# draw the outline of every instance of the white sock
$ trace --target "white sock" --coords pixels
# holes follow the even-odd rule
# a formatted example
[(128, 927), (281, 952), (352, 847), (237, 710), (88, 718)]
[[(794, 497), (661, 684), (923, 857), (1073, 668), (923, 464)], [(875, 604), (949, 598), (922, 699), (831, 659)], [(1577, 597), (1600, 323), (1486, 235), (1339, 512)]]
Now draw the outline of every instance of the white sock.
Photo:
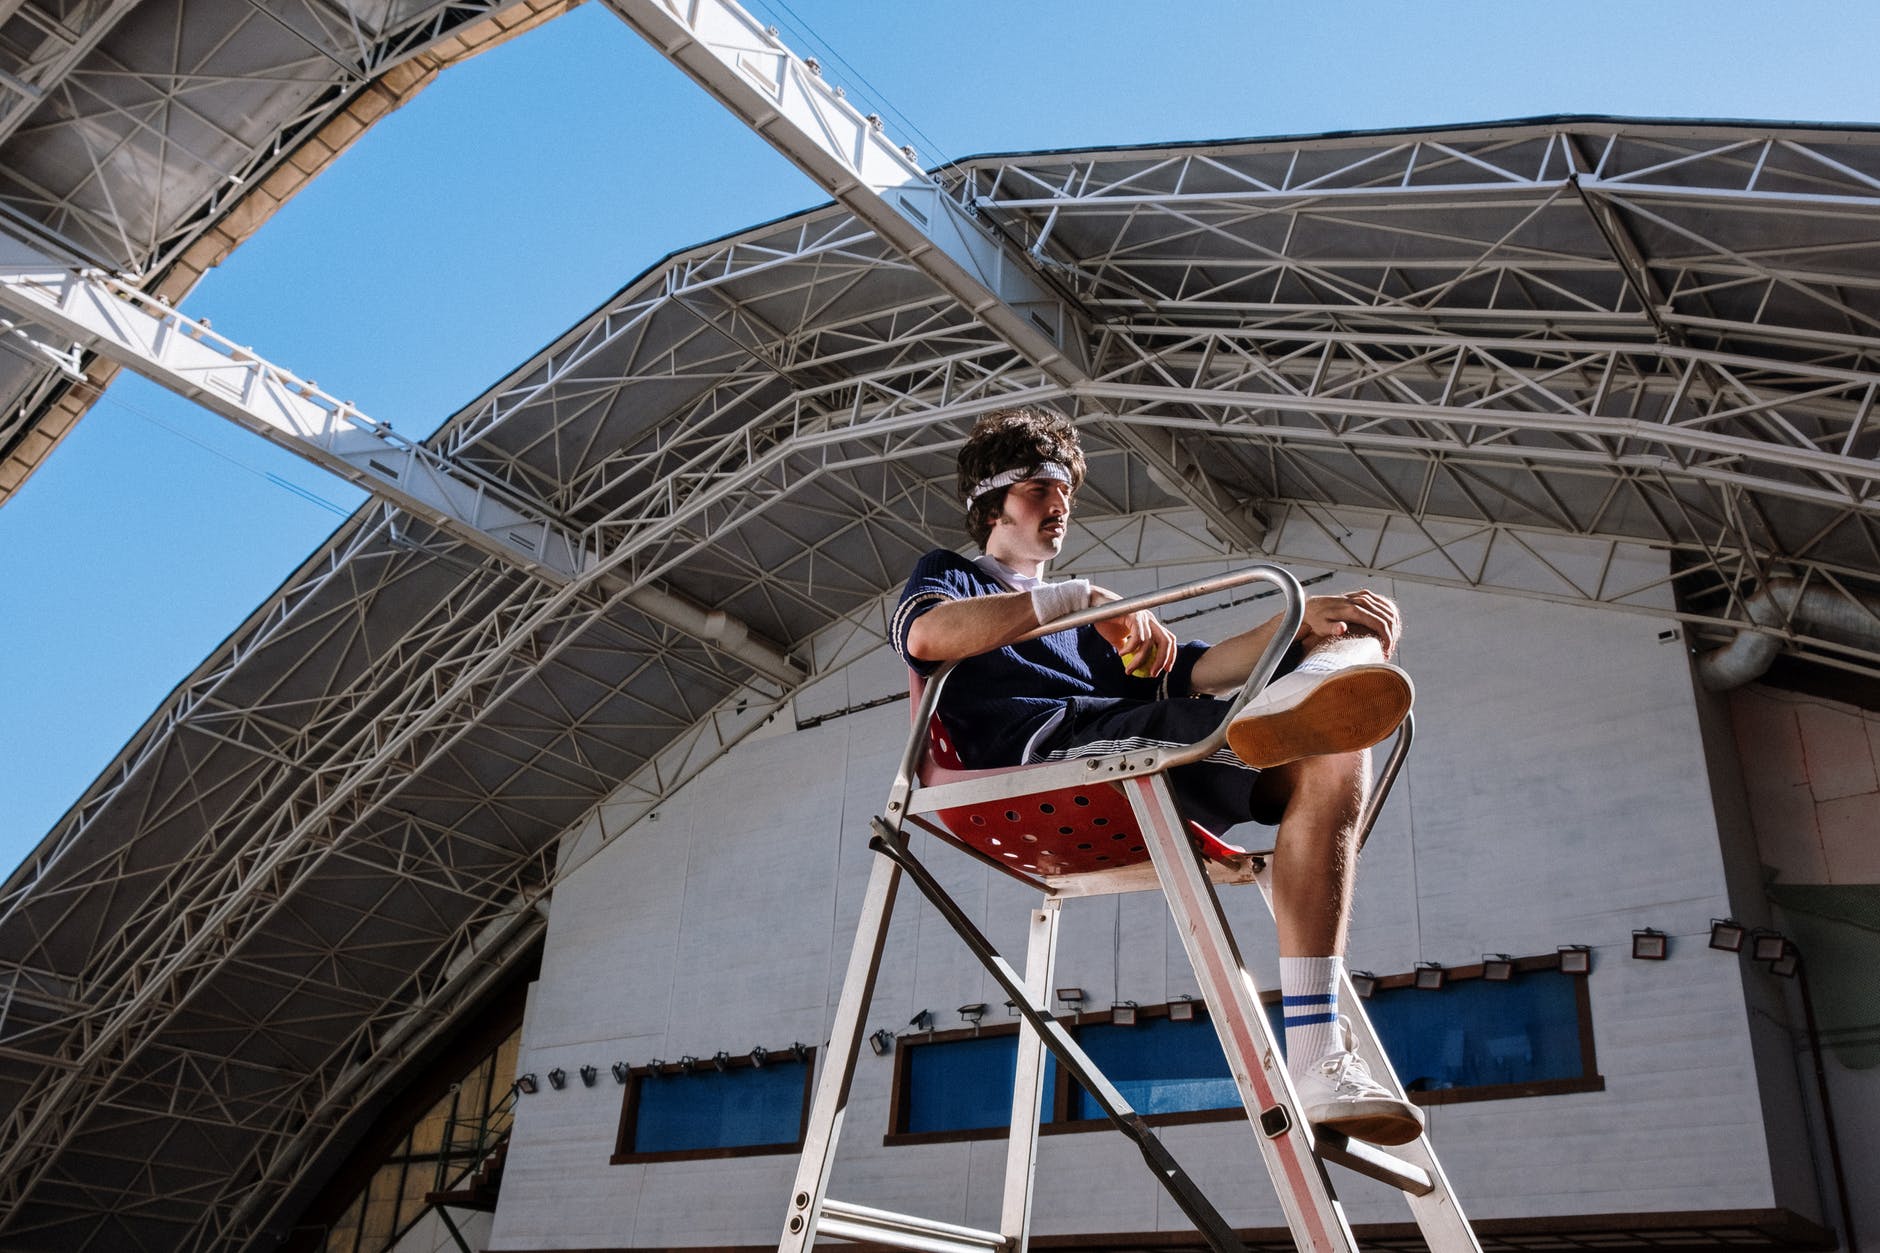
[(1322, 641), (1308, 653), (1291, 673), (1296, 674), (1331, 673), (1353, 665), (1378, 663), (1384, 661), (1381, 642), (1367, 632), (1356, 632)]
[(1279, 958), (1285, 1052), (1290, 1073), (1296, 1078), (1313, 1062), (1333, 1051), (1340, 1043), (1337, 1028), (1339, 982), (1344, 970), (1343, 957), (1283, 957)]

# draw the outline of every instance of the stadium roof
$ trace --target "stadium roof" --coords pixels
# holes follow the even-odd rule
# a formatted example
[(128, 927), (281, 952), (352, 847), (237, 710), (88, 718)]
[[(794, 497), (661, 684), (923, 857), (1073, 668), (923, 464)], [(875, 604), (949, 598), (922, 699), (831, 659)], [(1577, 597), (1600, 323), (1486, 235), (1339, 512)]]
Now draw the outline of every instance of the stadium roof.
[[(1092, 572), (1152, 559), (1214, 564), (1241, 554), (1656, 615), (1718, 641), (1749, 625), (1823, 666), (1880, 675), (1874, 640), (1752, 596), (1777, 575), (1859, 604), (1880, 586), (1873, 457), (1880, 314), (1880, 132), (1775, 124), (1552, 118), (1454, 128), (974, 157), (937, 171), (938, 187), (1051, 297), (1074, 367), (1029, 355), (1025, 329), (969, 304), (842, 204), (765, 224), (666, 258), (454, 416), (420, 451), (429, 463), (523, 503), (591, 558), (551, 572), (382, 495), (363, 507), (176, 690), (0, 893), (0, 1240), (15, 1248), (245, 1249), (290, 1220), (370, 1109), (539, 935), (553, 883), (773, 714), (802, 723), (893, 695), (843, 668), (880, 644), (886, 600), (921, 551), (960, 540), (950, 454), (977, 413), (1033, 399), (1078, 412), (1094, 456), (1071, 559)], [(245, 210), (216, 200), (227, 169), (276, 170), (362, 96), (373, 56), (418, 44), (467, 6), (415, 9), (364, 42), (242, 10), (228, 29), (183, 4), (137, 5), (58, 70), (37, 113), (3, 137), (9, 229), (159, 282)], [(133, 98), (79, 107), (156, 17), (223, 54), (258, 44), (192, 142), (151, 140)], [(0, 379), (40, 422), (77, 399), (50, 373), (10, 365)], [(242, 85), (288, 57), (319, 81), (279, 92)], [(129, 119), (104, 163), (98, 118)]]

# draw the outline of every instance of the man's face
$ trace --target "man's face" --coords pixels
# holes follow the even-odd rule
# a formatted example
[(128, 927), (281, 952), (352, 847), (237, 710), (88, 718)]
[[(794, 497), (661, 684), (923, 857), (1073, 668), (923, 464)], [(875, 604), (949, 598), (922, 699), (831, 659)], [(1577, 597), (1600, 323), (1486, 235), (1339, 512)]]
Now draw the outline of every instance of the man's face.
[(1069, 483), (1048, 479), (1029, 479), (1010, 485), (985, 547), (988, 553), (1009, 565), (1025, 562), (1048, 562), (1057, 556), (1063, 545), (1072, 505), (1072, 487)]

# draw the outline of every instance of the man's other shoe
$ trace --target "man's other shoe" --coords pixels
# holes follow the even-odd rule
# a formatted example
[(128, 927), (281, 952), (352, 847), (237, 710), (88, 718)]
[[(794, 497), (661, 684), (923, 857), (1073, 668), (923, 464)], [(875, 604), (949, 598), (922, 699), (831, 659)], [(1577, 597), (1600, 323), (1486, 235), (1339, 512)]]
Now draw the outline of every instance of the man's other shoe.
[(1233, 721), (1228, 730), (1228, 745), (1245, 763), (1258, 769), (1278, 766), (1304, 758), (1359, 751), (1384, 740), (1399, 726), (1414, 701), (1414, 686), (1405, 671), (1384, 661), (1380, 642), (1374, 637), (1353, 635), (1329, 641), (1313, 650), (1294, 671), (1268, 684)]
[(1424, 1118), (1415, 1105), (1395, 1096), (1372, 1077), (1364, 1060), (1355, 1052), (1348, 1019), (1341, 1017), (1337, 1026), (1342, 1047), (1312, 1062), (1294, 1081), (1303, 1118), (1313, 1126), (1339, 1132), (1351, 1138), (1386, 1146), (1400, 1145), (1416, 1139), (1423, 1132)]

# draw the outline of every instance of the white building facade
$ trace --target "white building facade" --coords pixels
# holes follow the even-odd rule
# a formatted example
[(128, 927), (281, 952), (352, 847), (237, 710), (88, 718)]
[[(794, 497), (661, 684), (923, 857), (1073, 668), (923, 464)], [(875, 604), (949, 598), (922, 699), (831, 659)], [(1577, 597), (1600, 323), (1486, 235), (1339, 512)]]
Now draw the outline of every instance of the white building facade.
[[(1666, 1232), (1781, 1248), (1832, 1247), (1843, 1218), (1795, 984), (1750, 957), (1710, 947), (1713, 919), (1772, 926), (1764, 881), (1872, 882), (1876, 721), (1857, 710), (1765, 688), (1719, 698), (1695, 683), (1689, 648), (1662, 618), (1373, 579), (1405, 608), (1404, 662), (1419, 683), (1417, 746), (1362, 858), (1350, 953), (1421, 1043), (1393, 1060), (1426, 1109), (1435, 1146), (1484, 1243), (1572, 1232), (1621, 1248)], [(489, 1248), (507, 1250), (752, 1248), (775, 1245), (797, 1159), (786, 1143), (748, 1154), (683, 1148), (718, 1136), (718, 1054), (743, 1064), (754, 1048), (787, 1065), (791, 1045), (825, 1043), (870, 862), (868, 821), (882, 806), (907, 727), (903, 669), (885, 646), (823, 681), (653, 814), (602, 844), (598, 817), (562, 853), (581, 864), (556, 891), (540, 980), (532, 991), (519, 1066), (532, 1075), (597, 1067), (600, 1083), (548, 1085), (522, 1100)], [(1002, 994), (924, 900), (903, 891), (866, 1029), (897, 1034), (888, 1051), (861, 1055), (830, 1195), (977, 1227), (997, 1227), (1006, 1143), (997, 1129), (923, 1130), (974, 1091), (914, 1092), (950, 1068), (916, 1066), (921, 1053), (1010, 1032)], [(1033, 1241), (1082, 1248), (1199, 1246), (1199, 1239), (1120, 1134), (1082, 1122), (1041, 1139)], [(1199, 991), (1158, 893), (1068, 901), (1055, 983), (1084, 989), (1083, 1029), (1109, 1029), (1110, 1006), (1135, 1003), (1143, 1026), (1175, 1032), (1165, 1013)], [(1160, 1134), (1248, 1238), (1284, 1239), (1284, 1221), (1243, 1114), (1175, 1116)], [(1032, 891), (918, 835), (915, 849), (1019, 966)], [(1871, 1124), (1877, 1085), (1831, 1056), (1824, 1063), (1856, 1228), (1880, 1230)], [(1389, 1188), (1335, 1170), (1335, 1184), (1361, 1239), (1399, 1234), (1409, 1215)], [(1270, 924), (1255, 888), (1226, 896), (1244, 953), (1263, 989), (1277, 985)], [(1209, 572), (1180, 561), (1118, 569), (1093, 547), (1068, 568), (1129, 592)], [(1267, 613), (1245, 603), (1176, 622), (1183, 638), (1220, 638)], [(1572, 1013), (1541, 1023), (1484, 1002), (1526, 986)], [(1650, 927), (1668, 936), (1666, 961), (1634, 959), (1634, 934)], [(1435, 992), (1400, 987), (1421, 962), (1442, 964), (1448, 984)], [(1807, 838), (1783, 821), (1805, 801), (1830, 808)], [(1480, 981), (1484, 954), (1518, 958), (1511, 982)], [(1590, 974), (1556, 970), (1562, 946), (1590, 948)], [(1831, 765), (1804, 751), (1824, 734), (1838, 747)], [(953, 1008), (989, 1003), (977, 1027)], [(1233, 833), (1258, 847), (1259, 827)], [(1368, 582), (1337, 574), (1328, 588)]]

